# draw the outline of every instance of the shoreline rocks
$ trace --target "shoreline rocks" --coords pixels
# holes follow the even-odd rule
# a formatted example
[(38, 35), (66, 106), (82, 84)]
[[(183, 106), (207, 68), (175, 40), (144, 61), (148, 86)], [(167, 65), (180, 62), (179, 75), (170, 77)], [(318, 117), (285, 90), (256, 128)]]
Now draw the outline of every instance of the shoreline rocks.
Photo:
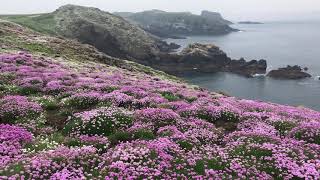
[(298, 65), (292, 66), (288, 65), (287, 67), (283, 68), (278, 68), (280, 69), (270, 71), (267, 75), (269, 77), (271, 77), (277, 79), (300, 79), (309, 78), (312, 76), (308, 73), (303, 71), (303, 69), (299, 66)]
[(247, 61), (243, 59), (237, 60), (233, 60), (227, 56), (228, 55), (218, 47), (212, 44), (203, 44), (195, 43), (190, 45), (179, 53), (164, 54), (160, 54), (157, 58), (150, 61), (142, 62), (138, 62), (144, 64), (171, 74), (177, 75), (185, 73), (193, 72), (206, 73), (225, 72), (229, 72), (239, 74), (248, 77), (253, 77), (254, 74), (262, 74), (266, 73), (267, 64), (266, 60), (255, 60)]

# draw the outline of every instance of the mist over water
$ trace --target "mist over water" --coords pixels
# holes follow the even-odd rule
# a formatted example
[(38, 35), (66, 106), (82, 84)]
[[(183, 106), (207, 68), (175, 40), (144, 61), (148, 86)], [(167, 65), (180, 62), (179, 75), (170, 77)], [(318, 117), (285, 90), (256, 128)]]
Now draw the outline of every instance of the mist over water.
[(242, 31), (222, 36), (196, 36), (175, 40), (170, 39), (167, 41), (177, 43), (184, 47), (193, 42), (206, 43), (213, 43), (217, 45), (233, 59), (238, 59), (243, 57), (247, 60), (256, 59), (266, 59), (268, 62), (268, 70), (289, 65), (299, 65), (303, 67), (309, 67), (308, 71), (313, 77), (309, 79), (299, 80), (277, 80), (261, 76), (253, 78), (247, 78), (232, 74), (226, 73), (221, 73), (197, 75), (186, 75), (185, 78), (194, 84), (216, 91), (222, 91), (234, 96), (250, 99), (255, 99), (296, 106), (301, 105), (315, 109), (320, 110), (320, 80), (316, 80), (320, 74), (320, 22), (273, 22), (255, 25), (237, 24), (232, 26)]

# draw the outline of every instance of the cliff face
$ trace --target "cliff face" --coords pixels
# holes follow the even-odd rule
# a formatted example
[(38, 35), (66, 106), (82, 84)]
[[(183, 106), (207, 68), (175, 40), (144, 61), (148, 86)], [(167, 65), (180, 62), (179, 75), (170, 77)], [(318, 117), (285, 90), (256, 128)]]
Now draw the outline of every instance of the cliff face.
[(145, 30), (151, 33), (161, 37), (169, 37), (179, 35), (209, 35), (224, 34), (229, 33), (236, 30), (229, 26), (231, 22), (224, 19), (222, 17), (219, 13), (207, 11), (203, 11), (200, 15), (195, 15), (188, 12), (168, 12), (157, 10), (153, 10), (136, 13), (129, 13), (119, 12), (115, 14), (123, 17), (134, 23), (139, 25)]
[(144, 59), (149, 58), (161, 51), (166, 44), (151, 36), (143, 30), (119, 17), (95, 8), (90, 8), (70, 5), (59, 8), (54, 14), (56, 18), (58, 32), (66, 37), (75, 38), (85, 43), (92, 44), (100, 50), (110, 55), (117, 57), (124, 57), (126, 58), (131, 57), (139, 59)]

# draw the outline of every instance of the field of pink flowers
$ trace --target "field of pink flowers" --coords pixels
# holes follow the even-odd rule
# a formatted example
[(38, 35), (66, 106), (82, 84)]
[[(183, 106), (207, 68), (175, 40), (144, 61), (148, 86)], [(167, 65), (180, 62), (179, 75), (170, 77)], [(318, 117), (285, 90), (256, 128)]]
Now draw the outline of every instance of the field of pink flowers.
[(320, 113), (306, 108), (287, 106), (223, 96), (217, 96), (208, 91), (182, 83), (174, 82), (145, 74), (94, 63), (83, 64), (67, 63), (53, 59), (35, 56), (23, 52), (10, 54), (0, 54), (0, 179), (124, 179), (298, 179), (320, 179)]

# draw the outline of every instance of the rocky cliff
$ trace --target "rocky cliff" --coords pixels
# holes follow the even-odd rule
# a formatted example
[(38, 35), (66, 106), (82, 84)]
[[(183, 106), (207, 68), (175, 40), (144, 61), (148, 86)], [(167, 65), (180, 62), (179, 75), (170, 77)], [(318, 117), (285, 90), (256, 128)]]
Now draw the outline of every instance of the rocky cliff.
[(151, 33), (161, 37), (171, 37), (185, 35), (211, 35), (224, 34), (229, 33), (236, 30), (229, 26), (231, 22), (224, 19), (219, 13), (207, 11), (202, 11), (201, 15), (197, 15), (187, 12), (168, 12), (157, 10), (146, 11), (137, 13), (119, 12), (113, 13), (123, 17), (132, 22), (141, 26), (145, 30)]

